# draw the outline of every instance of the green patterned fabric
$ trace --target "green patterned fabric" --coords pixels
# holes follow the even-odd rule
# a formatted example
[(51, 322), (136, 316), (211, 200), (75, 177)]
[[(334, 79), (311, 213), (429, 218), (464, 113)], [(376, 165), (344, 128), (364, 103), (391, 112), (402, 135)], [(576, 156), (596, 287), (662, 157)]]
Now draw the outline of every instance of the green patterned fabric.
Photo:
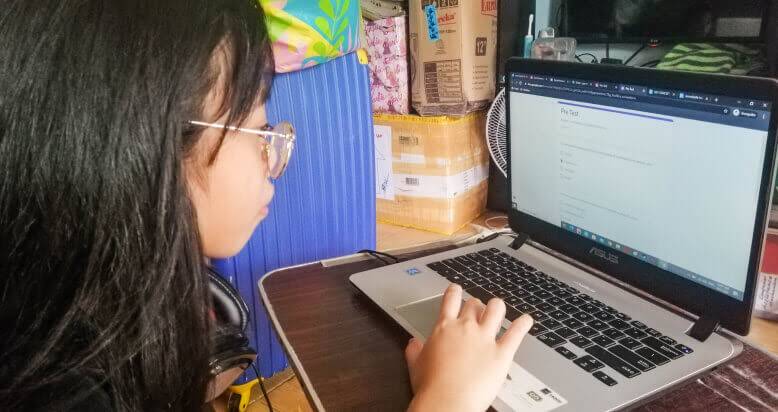
[(658, 69), (688, 71), (712, 73), (745, 74), (763, 65), (760, 57), (760, 50), (752, 47), (737, 44), (681, 43), (672, 48), (662, 59), (657, 66)]
[(357, 49), (360, 44), (360, 29), (361, 21), (359, 0), (257, 0), (265, 12), (276, 64), (276, 71), (280, 73), (295, 71), (322, 63)]

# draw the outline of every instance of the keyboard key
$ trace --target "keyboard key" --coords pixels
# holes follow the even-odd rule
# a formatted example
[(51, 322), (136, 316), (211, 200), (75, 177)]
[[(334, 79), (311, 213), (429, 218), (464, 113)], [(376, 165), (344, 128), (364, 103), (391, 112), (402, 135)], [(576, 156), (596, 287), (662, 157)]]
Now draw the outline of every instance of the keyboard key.
[(601, 331), (609, 328), (609, 325), (599, 320), (596, 319), (589, 322), (588, 321), (588, 326), (598, 331)]
[(478, 285), (470, 281), (462, 281), (457, 283), (465, 290), (469, 289)]
[(482, 276), (476, 276), (471, 278), (470, 277), (470, 281), (476, 285), (481, 286), (485, 284), (489, 283), (488, 279)]
[(556, 310), (549, 313), (550, 317), (556, 320), (561, 321), (568, 318), (569, 316), (564, 312), (560, 310)]
[(618, 383), (616, 381), (608, 375), (601, 371), (594, 371), (593, 376), (608, 386), (614, 386)]
[(577, 297), (585, 301), (592, 301), (593, 299), (592, 297), (586, 294), (581, 294), (577, 295)]
[(555, 310), (555, 309), (554, 305), (552, 305), (546, 302), (544, 302), (534, 306), (539, 310), (547, 313)]
[(541, 324), (550, 330), (552, 330), (557, 329), (563, 326), (561, 323), (553, 319), (547, 319), (543, 321), (542, 320)]
[(626, 330), (625, 329), (624, 333), (629, 336), (636, 339), (641, 339), (649, 335), (645, 334), (647, 333), (635, 328), (631, 328)]
[(527, 291), (522, 289), (512, 290), (512, 295), (522, 299), (524, 299), (529, 296), (531, 295), (530, 292)]
[(501, 286), (502, 288), (510, 292), (512, 292), (520, 288), (519, 286), (513, 283), (510, 282), (502, 285)]
[(569, 314), (574, 313), (578, 311), (578, 308), (574, 305), (567, 303), (569, 304), (565, 304), (559, 307), (559, 309)]
[(674, 359), (680, 358), (683, 354), (667, 344), (658, 339), (654, 337), (648, 337), (640, 341), (647, 346), (658, 352), (662, 355), (669, 358)]
[(595, 305), (591, 303), (587, 303), (585, 304), (580, 306), (579, 309), (585, 312), (592, 314), (599, 312), (599, 308)]
[(540, 291), (540, 286), (534, 284), (530, 284), (530, 285), (525, 286), (522, 288), (529, 292), (533, 293), (538, 291), (539, 289)]
[(471, 270), (469, 270), (465, 272), (460, 272), (461, 275), (470, 280), (472, 280), (472, 278), (479, 277), (481, 277), (479, 273)]
[(612, 321), (608, 323), (613, 327), (613, 328), (621, 330), (625, 330), (630, 328), (630, 324), (622, 320), (616, 320)]
[(581, 322), (575, 319), (571, 318), (563, 320), (562, 323), (569, 328), (576, 329), (581, 327), (585, 325)]
[(590, 302), (590, 303), (595, 306), (602, 310), (603, 309), (607, 307), (608, 306), (598, 300), (595, 299)]
[(448, 267), (458, 272), (466, 271), (469, 269), (468, 268), (452, 260), (448, 262), (444, 261)]
[(628, 378), (634, 377), (640, 374), (640, 371), (636, 368), (599, 346), (592, 346), (585, 348), (586, 352), (624, 376)]
[(543, 343), (552, 348), (558, 346), (567, 342), (567, 341), (556, 334), (552, 332), (548, 332), (541, 335), (538, 335), (537, 338), (539, 340)]
[(490, 292), (493, 292), (500, 289), (501, 288), (497, 285), (493, 283), (489, 283), (484, 285), (481, 287)]
[(612, 339), (616, 340), (620, 339), (625, 336), (622, 332), (614, 328), (613, 328), (600, 332), (604, 335)]
[(544, 303), (544, 301), (536, 296), (529, 296), (525, 298), (525, 300), (526, 302), (533, 305), (537, 305), (543, 303)]
[(618, 313), (618, 312), (615, 308), (608, 306), (607, 305), (604, 309), (605, 312), (612, 314)]
[(519, 305), (523, 303), (523, 301), (519, 298), (515, 296), (511, 295), (504, 299), (506, 304), (514, 307)]
[(531, 336), (535, 336), (548, 330), (545, 327), (540, 324), (536, 322), (528, 332)]
[(618, 345), (608, 349), (617, 356), (621, 358), (640, 370), (640, 371), (645, 372), (655, 368), (655, 365), (649, 361), (639, 356), (622, 345)]
[(555, 296), (548, 299), (546, 299), (546, 302), (555, 306), (557, 306), (557, 307), (565, 304), (565, 301), (562, 299), (558, 297)]
[(592, 345), (591, 341), (581, 336), (576, 336), (572, 338), (570, 338), (570, 342), (579, 347), (582, 348)]
[(576, 359), (578, 357), (573, 352), (563, 346), (558, 346), (555, 350), (567, 359), (572, 360)]
[(564, 289), (572, 295), (576, 295), (580, 293), (581, 292), (577, 289), (573, 287), (569, 286), (568, 286)]
[(607, 322), (615, 319), (616, 318), (612, 314), (605, 311), (602, 311), (597, 313), (593, 316), (599, 320), (605, 322)]
[(563, 299), (566, 299), (572, 296), (572, 295), (569, 291), (560, 289), (561, 290), (558, 290), (553, 292), (554, 295)]
[(510, 306), (506, 305), (506, 311), (505, 318), (509, 320), (509, 321), (513, 321), (522, 315), (522, 313)]
[(673, 344), (674, 346), (677, 342), (673, 339), (667, 336), (662, 336), (658, 339), (665, 343), (672, 346)]
[(537, 310), (535, 311), (530, 313), (530, 314), (535, 321), (543, 321), (550, 318), (549, 317), (546, 313)]
[(545, 290), (541, 290), (537, 292), (536, 291), (535, 296), (542, 299), (547, 299), (553, 296), (552, 295), (550, 292), (549, 292)]
[(604, 367), (604, 364), (599, 361), (590, 355), (587, 355), (577, 359), (573, 362), (586, 371), (590, 373), (595, 371)]
[(635, 320), (634, 319), (631, 323), (633, 326), (639, 329), (646, 329), (647, 327), (646, 325), (639, 321)]
[(578, 328), (577, 331), (579, 334), (587, 338), (589, 338), (598, 335), (598, 332), (590, 327), (586, 326), (580, 328)]
[(625, 321), (629, 321), (631, 318), (625, 314), (623, 313), (617, 313), (613, 315), (617, 318), (617, 319)]
[(685, 354), (689, 354), (693, 353), (693, 350), (690, 348), (682, 344), (677, 344), (673, 347), (676, 349)]
[(577, 312), (572, 315), (572, 317), (582, 322), (586, 322), (590, 321), (594, 319), (593, 316), (587, 313), (583, 312)]
[(629, 349), (633, 349), (638, 347), (642, 344), (636, 340), (632, 338), (627, 337), (620, 340), (619, 341), (620, 344), (628, 348)]
[(525, 279), (518, 277), (510, 277), (509, 279), (511, 282), (512, 283), (519, 286), (525, 286), (529, 284), (529, 282)]
[(427, 266), (428, 267), (434, 271), (437, 271), (446, 267), (445, 266), (442, 262), (431, 262), (433, 263), (428, 263)]
[(555, 279), (550, 279), (549, 282), (542, 286), (542, 289), (544, 289), (544, 292), (548, 293), (550, 298), (551, 294), (549, 293), (559, 289), (559, 286), (554, 283)]
[(562, 337), (566, 339), (568, 339), (573, 336), (577, 335), (577, 332), (567, 327), (563, 327), (563, 328), (555, 330), (556, 333)]
[(644, 358), (656, 365), (662, 365), (669, 362), (671, 360), (666, 357), (658, 353), (652, 349), (647, 347), (640, 347), (634, 351)]
[(465, 278), (465, 277), (460, 274), (457, 274), (453, 275), (447, 275), (445, 276), (447, 280), (452, 283), (460, 283), (468, 279)]
[(516, 309), (523, 313), (529, 313), (534, 311), (535, 309), (533, 306), (526, 303), (524, 303), (516, 307)]
[(468, 293), (477, 299), (485, 303), (494, 296), (493, 294), (480, 287), (474, 287), (467, 290), (467, 294)]
[(501, 299), (505, 299), (512, 296), (511, 293), (503, 289), (498, 289), (493, 292), (495, 296)]
[(651, 328), (649, 328), (645, 330), (646, 333), (652, 336), (658, 337), (661, 336), (661, 332), (657, 331), (658, 330)]
[(586, 302), (584, 300), (577, 296), (575, 296), (568, 298), (567, 301), (569, 304), (579, 306), (577, 305), (582, 305)]
[(592, 337), (592, 341), (596, 344), (604, 347), (608, 347), (615, 344), (615, 341), (607, 337), (600, 335), (593, 338)]

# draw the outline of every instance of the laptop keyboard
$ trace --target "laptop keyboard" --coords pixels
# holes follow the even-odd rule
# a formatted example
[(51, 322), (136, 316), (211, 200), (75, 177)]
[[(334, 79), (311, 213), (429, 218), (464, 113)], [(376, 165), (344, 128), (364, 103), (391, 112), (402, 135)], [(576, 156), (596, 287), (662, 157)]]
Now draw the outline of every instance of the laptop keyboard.
[[(494, 297), (502, 298), (506, 304), (506, 318), (511, 322), (523, 314), (530, 314), (536, 322), (528, 333), (608, 386), (618, 385), (616, 379), (599, 370), (607, 365), (623, 377), (629, 379), (651, 371), (694, 351), (660, 332), (601, 302), (515, 258), (493, 248), (426, 265), (453, 283), (458, 283), (471, 295), (485, 302)], [(587, 354), (579, 357), (568, 348), (577, 347), (583, 349)]]

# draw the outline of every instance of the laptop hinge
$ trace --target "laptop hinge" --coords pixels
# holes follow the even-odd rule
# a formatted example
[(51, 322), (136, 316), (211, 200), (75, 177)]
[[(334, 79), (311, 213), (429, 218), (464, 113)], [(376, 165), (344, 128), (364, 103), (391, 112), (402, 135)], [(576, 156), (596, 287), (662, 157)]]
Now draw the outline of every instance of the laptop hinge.
[(698, 341), (703, 342), (709, 338), (716, 330), (719, 326), (719, 322), (717, 318), (706, 316), (701, 316), (693, 325), (687, 332), (687, 334)]
[(519, 232), (509, 246), (510, 247), (514, 250), (518, 250), (521, 246), (525, 244), (529, 238), (529, 236), (523, 233)]

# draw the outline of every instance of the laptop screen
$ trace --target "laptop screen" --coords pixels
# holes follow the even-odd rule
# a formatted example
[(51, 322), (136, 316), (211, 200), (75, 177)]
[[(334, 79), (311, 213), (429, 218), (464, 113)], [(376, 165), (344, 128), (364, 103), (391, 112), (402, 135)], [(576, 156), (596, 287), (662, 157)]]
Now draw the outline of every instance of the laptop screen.
[(670, 276), (679, 276), (743, 301), (764, 165), (771, 109), (770, 103), (741, 97), (704, 94), (681, 90), (671, 90), (648, 84), (625, 84), (512, 72), (509, 84), (511, 153), (510, 162), (512, 207), (516, 210), (662, 269)]

